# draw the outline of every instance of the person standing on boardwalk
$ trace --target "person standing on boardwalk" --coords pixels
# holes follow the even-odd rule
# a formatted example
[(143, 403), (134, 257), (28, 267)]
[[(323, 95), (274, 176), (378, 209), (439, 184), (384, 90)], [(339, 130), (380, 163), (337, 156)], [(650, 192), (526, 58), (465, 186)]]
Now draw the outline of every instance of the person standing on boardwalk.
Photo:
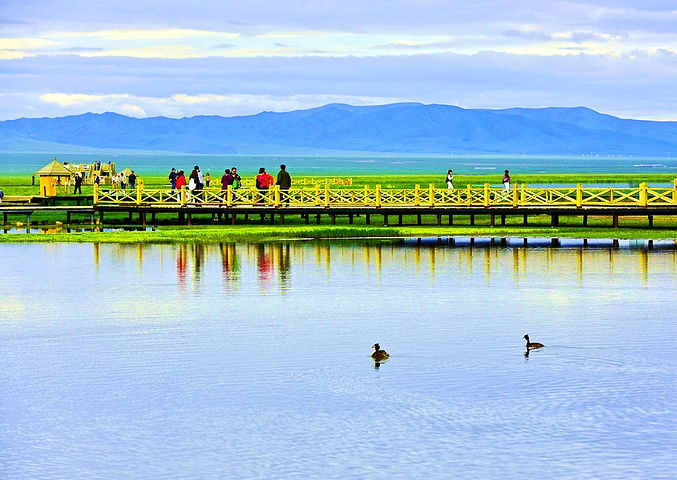
[(120, 188), (122, 189), (126, 189), (125, 178), (125, 176), (123, 172), (121, 172), (119, 176)]
[(177, 174), (175, 168), (172, 168), (168, 178), (169, 178), (170, 183), (172, 188), (172, 195), (175, 192), (177, 183)]
[(288, 205), (289, 203), (289, 191), (292, 182), (290, 174), (286, 170), (286, 165), (282, 164), (280, 167), (280, 171), (277, 176), (276, 186), (277, 185), (279, 186), (282, 193), (282, 201)]
[(179, 192), (177, 196), (177, 201), (180, 201), (180, 193), (182, 189), (186, 186), (186, 179), (183, 170), (180, 170), (177, 175), (176, 178), (176, 190)]
[(221, 195), (224, 203), (226, 203), (228, 186), (233, 186), (233, 177), (230, 169), (225, 169), (224, 174), (221, 178)]
[(72, 193), (77, 194), (79, 191), (79, 194), (83, 194), (82, 193), (81, 187), (83, 179), (78, 172), (75, 174), (74, 183), (75, 187), (74, 188), (74, 192)]
[(231, 169), (231, 173), (233, 180), (233, 200), (235, 200), (236, 196), (235, 192), (241, 187), (241, 184), (242, 180), (240, 176), (237, 172), (237, 167), (232, 167)]
[(264, 199), (268, 190), (269, 190), (270, 186), (274, 184), (274, 180), (272, 176), (268, 173), (264, 167), (260, 167), (259, 172), (256, 178), (256, 187), (259, 191), (258, 201)]
[(504, 187), (506, 191), (509, 191), (510, 190), (510, 186), (511, 178), (509, 174), (509, 170), (506, 169), (504, 173), (503, 182)]
[(129, 179), (130, 190), (131, 189), (135, 189), (136, 185), (136, 180), (137, 178), (133, 170), (131, 172), (128, 179)]
[(454, 189), (453, 182), (453, 178), (454, 178), (453, 174), (453, 170), (449, 169), (446, 178), (447, 188), (450, 189)]
[(210, 175), (211, 174), (207, 173), (206, 174), (204, 177), (205, 186), (208, 188), (210, 185)]

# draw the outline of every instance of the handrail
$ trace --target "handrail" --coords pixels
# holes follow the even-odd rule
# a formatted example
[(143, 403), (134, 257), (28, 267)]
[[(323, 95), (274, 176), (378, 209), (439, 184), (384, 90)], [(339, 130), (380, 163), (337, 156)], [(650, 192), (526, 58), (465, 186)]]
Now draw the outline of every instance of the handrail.
[(323, 189), (318, 183), (314, 188), (294, 188), (282, 191), (277, 185), (266, 191), (253, 188), (241, 188), (234, 190), (229, 186), (227, 190), (212, 188), (191, 191), (184, 188), (173, 192), (169, 189), (150, 189), (138, 184), (136, 190), (125, 190), (94, 185), (94, 205), (188, 206), (193, 205), (204, 205), (233, 207), (240, 206), (266, 206), (281, 207), (286, 205), (323, 207), (328, 209), (334, 207), (425, 207), (429, 208), (444, 207), (474, 207), (488, 209), (492, 207), (569, 207), (573, 208), (596, 207), (635, 207), (644, 209), (654, 207), (677, 206), (677, 179), (672, 187), (650, 187), (645, 183), (640, 183), (638, 187), (623, 188), (617, 187), (587, 188), (579, 184), (574, 187), (540, 188), (514, 185), (512, 189), (508, 190), (486, 184), (480, 187), (468, 185), (466, 189), (440, 189), (431, 184), (427, 189), (417, 185), (412, 189), (383, 188), (377, 184), (373, 190), (366, 186), (362, 189), (331, 189), (329, 184), (325, 184)]

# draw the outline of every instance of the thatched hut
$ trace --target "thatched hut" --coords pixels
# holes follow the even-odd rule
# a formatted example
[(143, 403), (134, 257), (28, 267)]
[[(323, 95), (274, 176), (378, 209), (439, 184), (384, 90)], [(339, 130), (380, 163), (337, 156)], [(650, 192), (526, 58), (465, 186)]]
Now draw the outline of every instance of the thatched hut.
[(40, 177), (40, 194), (43, 196), (55, 196), (59, 193), (68, 193), (69, 186), (71, 182), (71, 171), (62, 164), (58, 162), (55, 158), (52, 162), (38, 170), (33, 174)]

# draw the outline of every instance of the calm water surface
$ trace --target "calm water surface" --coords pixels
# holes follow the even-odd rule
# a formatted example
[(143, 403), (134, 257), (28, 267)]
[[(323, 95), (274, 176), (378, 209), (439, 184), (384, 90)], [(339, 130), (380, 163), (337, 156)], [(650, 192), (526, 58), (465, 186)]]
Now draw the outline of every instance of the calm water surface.
[[(300, 242), (274, 245), (138, 246), (76, 244), (0, 245), (0, 479), (183, 479), (390, 478), (401, 479), (492, 478), (674, 478), (677, 467), (677, 249), (669, 243), (657, 243), (652, 250), (628, 241), (616, 247), (604, 242), (529, 245), (525, 249), (521, 239), (500, 244), (467, 241), (366, 244)], [(376, 368), (369, 355), (375, 341), (392, 354), (390, 360)], [(526, 357), (522, 335), (547, 345)]]

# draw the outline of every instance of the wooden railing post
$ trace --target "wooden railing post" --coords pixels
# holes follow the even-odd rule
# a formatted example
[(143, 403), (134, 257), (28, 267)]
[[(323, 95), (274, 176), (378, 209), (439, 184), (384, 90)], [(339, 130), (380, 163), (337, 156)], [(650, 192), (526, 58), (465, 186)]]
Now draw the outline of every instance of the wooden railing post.
[(469, 206), (469, 208), (472, 204), (472, 187), (469, 183), (467, 186), (467, 206)]
[(582, 208), (582, 184), (578, 182), (576, 190), (576, 207), (578, 208)]
[(518, 191), (518, 187), (516, 183), (514, 184), (513, 185), (513, 208), (517, 208), (518, 206), (518, 197), (519, 199)]
[(418, 184), (415, 185), (414, 198), (414, 206), (419, 206), (420, 204), (420, 185)]
[[(370, 196), (369, 186), (367, 185), (365, 185), (364, 192), (364, 204), (365, 206), (369, 205), (369, 194)], [(676, 182), (677, 184), (677, 179)]]
[(281, 201), (280, 194), (281, 194), (279, 185), (274, 185), (273, 188), (274, 206), (278, 209), (281, 205)]
[(180, 195), (180, 199), (181, 207), (184, 207), (186, 204), (186, 189), (185, 185), (181, 187)]
[(330, 206), (330, 187), (329, 183), (325, 183), (325, 208), (329, 208)]
[(435, 185), (431, 183), (429, 186), (429, 205), (432, 209), (435, 205)]
[(381, 187), (380, 185), (376, 185), (376, 206), (377, 208), (381, 208), (382, 204), (381, 199)]
[(642, 208), (646, 208), (648, 204), (647, 184), (646, 182), (642, 182), (639, 186), (640, 190), (640, 196), (639, 194), (640, 203), (640, 207)]
[(93, 204), (96, 205), (98, 204), (99, 199), (98, 184), (94, 184), (93, 189)]
[(490, 184), (485, 182), (484, 187), (484, 206), (485, 208), (489, 207), (490, 203)]
[(136, 204), (139, 205), (142, 203), (142, 187), (140, 183), (139, 182), (136, 186)]
[(318, 182), (315, 186), (315, 205), (319, 206), (321, 203), (321, 190), (320, 185)]
[(526, 203), (526, 184), (521, 184), (521, 192), (520, 205), (524, 206)]
[(673, 187), (672, 198), (673, 202), (677, 202), (677, 179), (676, 179), (674, 180), (673, 181)]
[(232, 207), (233, 203), (233, 188), (232, 184), (227, 186), (226, 197), (226, 202), (228, 207)]

